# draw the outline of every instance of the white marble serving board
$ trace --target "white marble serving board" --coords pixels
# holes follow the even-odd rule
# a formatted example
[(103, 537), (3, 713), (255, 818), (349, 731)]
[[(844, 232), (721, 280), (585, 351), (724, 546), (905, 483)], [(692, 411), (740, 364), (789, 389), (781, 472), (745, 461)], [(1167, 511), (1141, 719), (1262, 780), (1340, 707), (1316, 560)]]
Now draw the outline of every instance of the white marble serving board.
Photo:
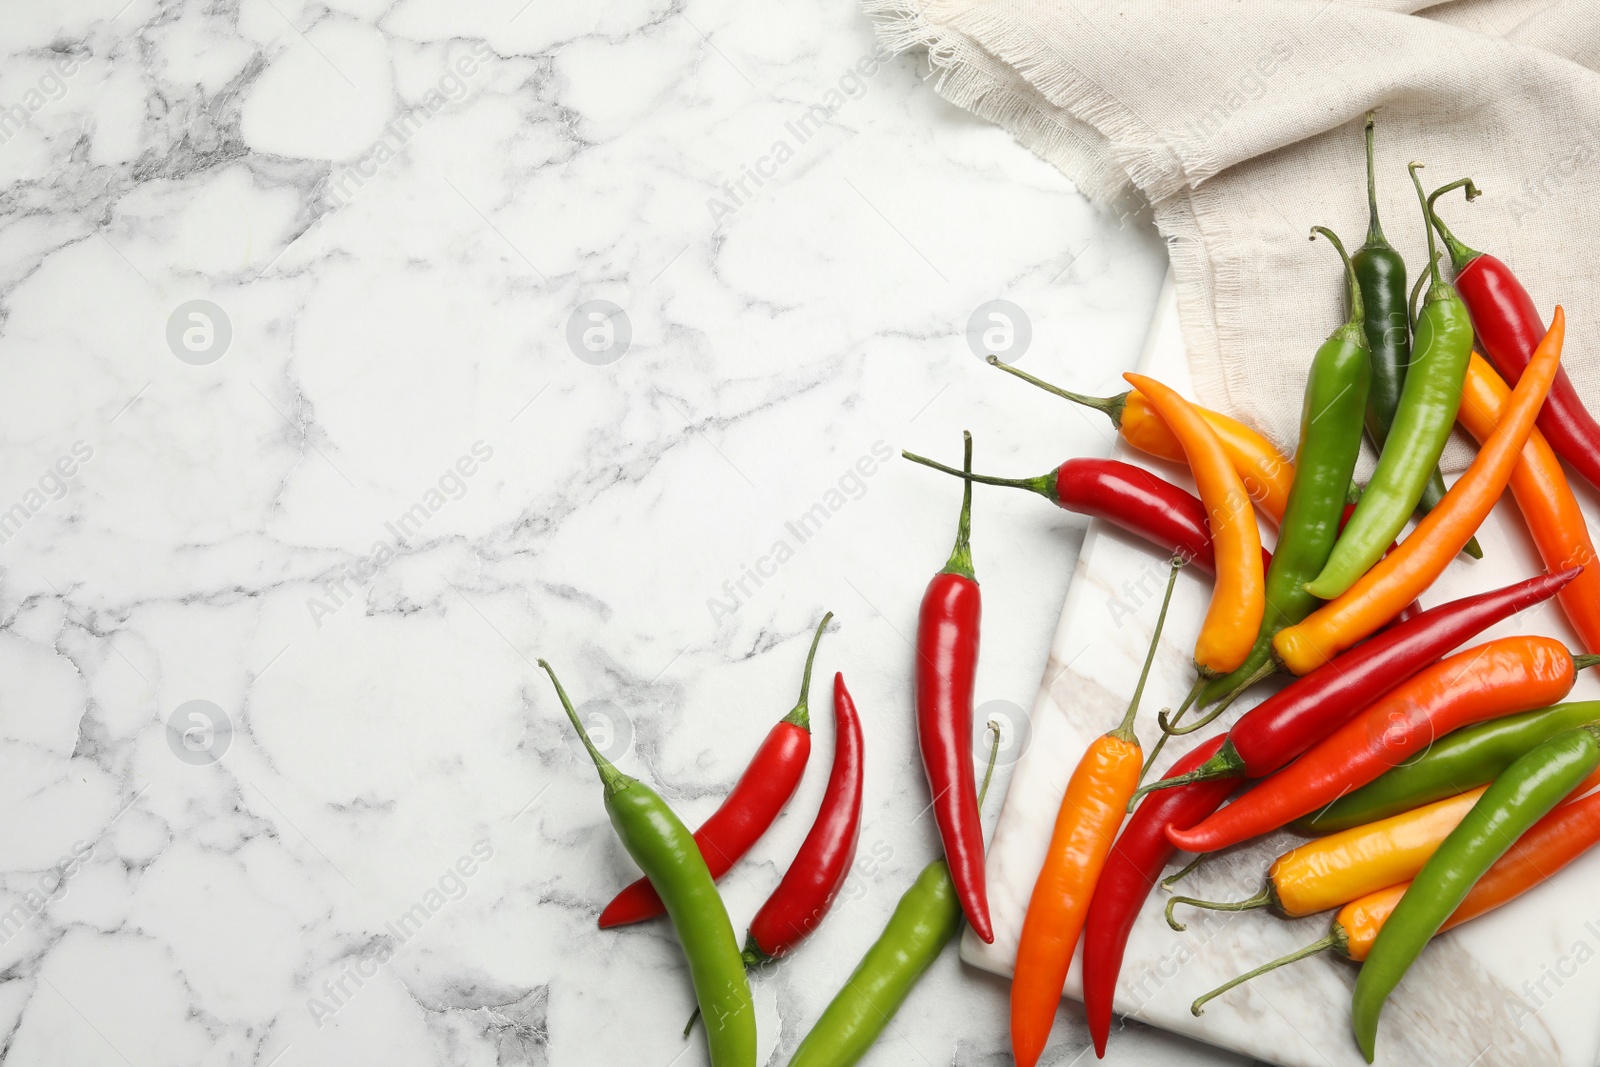
[[(1600, 1051), (1600, 913), (1592, 888), (1600, 871), (1599, 849), (1552, 880), (1500, 910), (1439, 938), (1423, 955), (1389, 1003), (1379, 1036), (1379, 1064), (1468, 1067), (1594, 1064)], [(1156, 551), (1097, 521), (1089, 526), (1031, 718), (1031, 737), (1012, 777), (988, 857), (989, 893), (997, 941), (987, 947), (967, 930), (960, 947), (963, 960), (986, 970), (1009, 975), (1022, 920), (1068, 777), (1089, 740), (1115, 725), (1127, 705), (1159, 606), (1167, 564)], [(1276, 971), (1212, 1002), (1201, 1019), (1188, 1011), (1193, 998), (1235, 975), (1324, 936), (1331, 913), (1291, 922), (1260, 911), (1237, 914), (1186, 912), (1188, 932), (1173, 932), (1161, 916), (1165, 893), (1158, 889), (1144, 907), (1129, 944), (1115, 1000), (1118, 1014), (1272, 1062), (1301, 1067), (1357, 1067), (1362, 1061), (1350, 1032), (1348, 1004), (1356, 970), (1348, 961), (1325, 954)], [(1210, 585), (1186, 573), (1180, 578), (1136, 729), (1147, 747), (1157, 738), (1156, 710), (1179, 702), (1192, 681), (1191, 653)], [(1425, 607), (1543, 571), (1509, 493), (1479, 535), (1485, 559), (1455, 563), (1424, 600)], [(1255, 893), (1269, 861), (1297, 840), (1284, 832), (1213, 858), (1184, 884), (1184, 892), (1215, 899), (1239, 899)], [(1188, 372), (1169, 278), (1140, 361), (1143, 369), (1184, 391)], [(1488, 635), (1533, 631), (1576, 642), (1553, 601), (1506, 622)], [(1117, 457), (1141, 463), (1192, 489), (1185, 471), (1150, 461), (1119, 444)], [(1065, 994), (1081, 1001), (1081, 957), (1074, 963)], [(1581, 677), (1573, 698), (1600, 695), (1600, 684)], [(1163, 770), (1187, 748), (1175, 740), (1162, 755)], [(1583, 497), (1587, 513), (1597, 515), (1592, 495)]]

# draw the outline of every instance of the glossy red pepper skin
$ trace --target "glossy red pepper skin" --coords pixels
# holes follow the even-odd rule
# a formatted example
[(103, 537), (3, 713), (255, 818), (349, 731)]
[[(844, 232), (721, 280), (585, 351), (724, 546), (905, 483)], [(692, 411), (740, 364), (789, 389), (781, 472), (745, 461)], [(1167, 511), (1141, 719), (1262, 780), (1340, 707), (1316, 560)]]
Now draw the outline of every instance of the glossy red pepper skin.
[[(1212, 537), (1203, 504), (1196, 496), (1138, 466), (1117, 460), (1076, 458), (1062, 463), (1047, 479), (1053, 479), (1053, 498), (1063, 509), (1101, 519), (1151, 543), (1168, 554), (1180, 555), (1206, 574), (1216, 573)], [(1271, 553), (1263, 549), (1263, 567), (1270, 565)]]
[(818, 815), (783, 879), (752, 920), (744, 950), (747, 962), (760, 962), (785, 956), (818, 926), (831, 908), (853, 864), (859, 837), (863, 790), (864, 751), (860, 717), (839, 673), (834, 680), (835, 751), (830, 775)]
[[(722, 877), (754, 844), (770, 826), (798, 787), (812, 747), (810, 730), (782, 720), (771, 728), (748, 766), (722, 804), (693, 835), (714, 880)], [(647, 879), (642, 877), (621, 891), (601, 913), (598, 926), (604, 929), (643, 921), (665, 914), (665, 907)]]
[[(1508, 384), (1514, 387), (1547, 331), (1530, 294), (1505, 263), (1492, 255), (1479, 253), (1458, 270), (1454, 285), (1467, 305), (1482, 349)], [(1596, 488), (1600, 488), (1600, 425), (1585, 409), (1564, 368), (1558, 371), (1537, 421), (1538, 428), (1554, 450)]]
[[(1224, 778), (1193, 783), (1148, 795), (1131, 816), (1113, 846), (1096, 886), (1086, 915), (1083, 939), (1083, 989), (1088, 1026), (1098, 1057), (1104, 1057), (1113, 1015), (1114, 994), (1126, 945), (1140, 909), (1177, 850), (1166, 837), (1166, 827), (1190, 828), (1216, 811), (1238, 785), (1237, 780)], [(1201, 744), (1175, 763), (1169, 773), (1187, 773), (1217, 753), (1225, 738), (1220, 735)]]
[(981, 614), (981, 597), (977, 581), (959, 574), (943, 572), (931, 579), (920, 606), (915, 684), (919, 745), (932, 796), (932, 808), (957, 892), (970, 926), (987, 943), (992, 943), (993, 933), (988, 911), (981, 826), (978, 813), (974, 767), (970, 752), (975, 679)]

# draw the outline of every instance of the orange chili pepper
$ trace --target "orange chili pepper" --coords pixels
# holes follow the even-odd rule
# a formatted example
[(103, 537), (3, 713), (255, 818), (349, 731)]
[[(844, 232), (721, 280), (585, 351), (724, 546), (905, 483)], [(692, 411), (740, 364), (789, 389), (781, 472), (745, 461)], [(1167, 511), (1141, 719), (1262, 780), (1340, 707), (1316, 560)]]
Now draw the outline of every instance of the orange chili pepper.
[[(1265, 436), (1227, 415), (1194, 404), (1194, 408), (1216, 433), (1254, 504), (1276, 525), (1280, 525), (1295, 475), (1295, 465), (1281, 454)], [(1140, 391), (1132, 390), (1111, 397), (1094, 397), (1068, 391), (1004, 363), (990, 355), (989, 364), (1073, 402), (1099, 410), (1108, 417), (1126, 442), (1135, 448), (1157, 458), (1176, 463), (1187, 463), (1184, 447), (1163, 418)]]
[[(1571, 796), (1583, 798), (1566, 802), (1528, 829), (1519, 840), (1482, 876), (1441, 928), (1441, 933), (1507, 903), (1552, 877), (1600, 841), (1600, 794), (1583, 796), (1600, 778), (1599, 771), (1580, 784)], [(1348, 903), (1338, 911), (1325, 938), (1237, 977), (1197, 999), (1190, 1008), (1194, 1015), (1201, 1016), (1203, 1005), (1223, 993), (1266, 972), (1330, 949), (1354, 962), (1365, 961), (1381, 929), (1411, 884), (1407, 881), (1365, 895)]]
[(1130, 373), (1123, 377), (1144, 395), (1182, 443), (1213, 532), (1216, 564), (1216, 580), (1209, 608), (1196, 643), (1194, 660), (1202, 678), (1225, 674), (1240, 666), (1250, 653), (1266, 607), (1259, 531), (1246, 489), (1218, 437), (1194, 407), (1172, 389), (1146, 376)]
[[(1531, 432), (1509, 477), (1509, 486), (1544, 562), (1553, 573), (1578, 565), (1583, 571), (1556, 596), (1588, 653), (1600, 651), (1600, 567), (1585, 519), (1556, 454), (1537, 427)], [(1458, 421), (1480, 443), (1486, 440), (1500, 420), (1511, 391), (1485, 359), (1474, 352), (1466, 375)]]
[(1484, 792), (1485, 786), (1370, 823), (1332, 834), (1297, 847), (1278, 857), (1268, 869), (1265, 887), (1249, 899), (1224, 903), (1173, 895), (1167, 906), (1168, 922), (1176, 929), (1184, 928), (1172, 918), (1174, 908), (1181, 904), (1210, 910), (1241, 911), (1265, 908), (1292, 919), (1337, 907), (1379, 889), (1413, 877)]
[(1142, 672), (1121, 725), (1091, 742), (1071, 775), (1060, 806), (1045, 860), (1032, 891), (1019, 938), (1010, 1002), (1012, 1052), (1018, 1067), (1034, 1067), (1044, 1050), (1094, 890), (1140, 776), (1143, 753), (1132, 726), (1156, 651), (1181, 560), (1175, 560)]
[(1274, 650), (1293, 674), (1304, 675), (1382, 627), (1431, 584), (1474, 535), (1500, 496), (1531, 432), (1559, 366), (1564, 334), (1564, 311), (1557, 305), (1550, 328), (1503, 409), (1503, 416), (1465, 473), (1399, 546), (1378, 562), (1349, 589), (1298, 624), (1280, 630), (1274, 639)]

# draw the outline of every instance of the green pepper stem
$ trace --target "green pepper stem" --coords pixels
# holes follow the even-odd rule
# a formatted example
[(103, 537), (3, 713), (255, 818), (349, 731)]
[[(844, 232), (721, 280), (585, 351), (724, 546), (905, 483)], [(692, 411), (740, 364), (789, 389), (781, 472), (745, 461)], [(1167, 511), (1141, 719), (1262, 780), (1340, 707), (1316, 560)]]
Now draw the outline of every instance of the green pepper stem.
[(1176, 921), (1173, 915), (1175, 907), (1182, 904), (1197, 908), (1215, 911), (1236, 912), (1260, 909), (1268, 906), (1272, 899), (1270, 886), (1264, 888), (1252, 897), (1242, 901), (1228, 902), (1211, 901), (1185, 896), (1175, 896), (1170, 899), (1164, 912), (1169, 926), (1176, 931), (1182, 932), (1187, 929), (1186, 925)]
[(1162, 603), (1141, 672), (1125, 716), (1118, 727), (1106, 735), (1137, 745), (1138, 741), (1133, 729), (1135, 718), (1159, 644), (1179, 570), (1184, 566), (1185, 561), (1182, 556), (1175, 556), (1170, 563), (1170, 572)]
[(989, 364), (1062, 398), (1100, 411), (1109, 417), (1116, 428), (1121, 429), (1122, 417), (1129, 393), (1125, 392), (1109, 397), (1094, 397), (1066, 390), (1003, 362), (991, 354), (986, 360)]
[(1160, 884), (1163, 889), (1169, 889), (1175, 884), (1189, 875), (1205, 862), (1210, 853), (1201, 853), (1178, 871), (1162, 880)]
[(970, 548), (970, 527), (972, 492), (972, 481), (965, 476), (971, 474), (972, 446), (972, 435), (964, 429), (963, 499), (955, 543), (950, 557), (946, 565), (940, 573), (957, 575), (976, 582)]
[(545, 670), (553, 684), (563, 708), (594, 763), (608, 798), (620, 792), (631, 784), (633, 779), (621, 772), (605, 757), (594, 746), (554, 671), (544, 659), (538, 659), (538, 665)]
[(1203, 1006), (1209, 1001), (1254, 978), (1283, 966), (1320, 953), (1334, 947), (1337, 940), (1335, 935), (1331, 933), (1325, 937), (1302, 948), (1243, 974), (1196, 999), (1191, 1006), (1191, 1013), (1197, 1017), (1203, 1015)]
[(1465, 197), (1470, 202), (1482, 193), (1470, 179), (1463, 179), (1442, 187), (1429, 196), (1427, 200), (1428, 215), (1424, 222), (1431, 222), (1432, 227), (1437, 230), (1449, 250), (1454, 270), (1458, 273), (1472, 260), (1483, 254), (1467, 246), (1456, 238), (1437, 215), (1435, 202), (1442, 194), (1458, 187), (1465, 187)]
[(1141, 779), (1150, 771), (1172, 733), (1171, 724), (1178, 722), (1192, 705), (1210, 679), (1202, 673), (1176, 712), (1172, 713), (1169, 721), (1169, 709), (1164, 709), (1158, 713), (1158, 721), (1162, 732), (1141, 770)]
[(824, 616), (815, 631), (805, 663), (799, 699), (796, 705), (782, 721), (798, 726), (808, 731), (810, 730), (808, 697), (814, 659), (823, 633), (834, 614), (830, 610)]
[(1197, 721), (1180, 728), (1177, 724), (1194, 701), (1198, 693), (1211, 679), (1202, 676), (1197, 682), (1196, 686), (1184, 703), (1170, 718), (1165, 715), (1158, 717), (1164, 736), (1180, 736), (1195, 732), (1212, 722), (1227, 709), (1227, 701), (1213, 709)]
[(1054, 502), (1056, 495), (1055, 488), (1056, 472), (1031, 478), (1007, 478), (976, 474), (951, 467), (911, 452), (902, 450), (902, 458), (947, 474), (974, 482), (997, 486), (1021, 488), (1045, 496)]
[(1430, 211), (1427, 197), (1416, 171), (1425, 167), (1421, 162), (1413, 161), (1408, 166), (1408, 171), (1415, 186), (1422, 210), (1427, 238), (1430, 263), (1430, 274), (1431, 280), (1429, 290), (1430, 299), (1435, 289), (1445, 284), (1438, 267), (1438, 256), (1433, 229), (1430, 224)]
[(1346, 250), (1338, 236), (1328, 228), (1315, 225), (1312, 229), (1312, 241), (1319, 232), (1333, 244), (1343, 261), (1346, 270), (1350, 310), (1347, 325), (1356, 328), (1361, 328), (1364, 321), (1364, 306), (1361, 292), (1356, 277), (1354, 267)]
[(1001, 739), (1001, 728), (998, 722), (990, 719), (987, 726), (992, 735), (990, 752), (984, 776), (979, 790), (977, 803), (980, 810), (984, 802), (996, 763), (999, 743)]
[(1385, 248), (1390, 247), (1381, 228), (1376, 196), (1375, 157), (1374, 144), (1375, 112), (1369, 111), (1366, 116), (1365, 127), (1366, 160), (1367, 170), (1367, 188), (1369, 204), (1369, 228), (1366, 243), (1367, 248)]
[(1130, 799), (1127, 810), (1131, 812), (1141, 798), (1152, 791), (1220, 778), (1239, 776), (1243, 767), (1229, 744), (1225, 742), (1224, 747), (1193, 770), (1183, 774), (1159, 779), (1138, 788)]
[(1573, 657), (1574, 671), (1582, 670), (1600, 663), (1600, 655), (1592, 655), (1582, 655)]
[[(1420, 272), (1411, 290), (1408, 305), (1408, 317), (1411, 327), (1415, 331), (1417, 320), (1417, 304), (1423, 285), (1430, 278), (1427, 270)], [(1441, 253), (1435, 252), (1432, 257), (1431, 266), (1436, 270)]]

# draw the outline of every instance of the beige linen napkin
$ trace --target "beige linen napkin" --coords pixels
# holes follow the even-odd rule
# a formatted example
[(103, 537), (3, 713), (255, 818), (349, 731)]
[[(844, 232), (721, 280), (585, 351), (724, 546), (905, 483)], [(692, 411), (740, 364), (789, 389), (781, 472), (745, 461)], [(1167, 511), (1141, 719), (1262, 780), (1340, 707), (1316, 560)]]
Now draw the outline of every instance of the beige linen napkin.
[[(938, 93), (1007, 129), (1103, 205), (1133, 194), (1147, 198), (1169, 249), (1198, 400), (1246, 418), (1290, 452), (1296, 439), (1305, 367), (1316, 347), (1343, 316), (1339, 259), (1325, 243), (1307, 240), (1312, 224), (1329, 225), (1354, 249), (1364, 240), (1366, 216), (1362, 122), (1368, 109), (1378, 109), (1379, 202), (1387, 237), (1405, 255), (1413, 279), (1427, 262), (1421, 211), (1405, 165), (1421, 159), (1427, 188), (1472, 176), (1486, 194), (1470, 206), (1456, 193), (1440, 200), (1440, 214), (1465, 243), (1508, 261), (1546, 316), (1560, 302), (1570, 318), (1565, 366), (1591, 409), (1600, 412), (1600, 266), (1600, 4), (1592, 0), (1465, 0), (1447, 4), (1338, 0), (1241, 0), (1176, 3), (1120, 0), (865, 0), (888, 46), (928, 51)], [(1447, 468), (1463, 466), (1467, 452), (1447, 452)]]

